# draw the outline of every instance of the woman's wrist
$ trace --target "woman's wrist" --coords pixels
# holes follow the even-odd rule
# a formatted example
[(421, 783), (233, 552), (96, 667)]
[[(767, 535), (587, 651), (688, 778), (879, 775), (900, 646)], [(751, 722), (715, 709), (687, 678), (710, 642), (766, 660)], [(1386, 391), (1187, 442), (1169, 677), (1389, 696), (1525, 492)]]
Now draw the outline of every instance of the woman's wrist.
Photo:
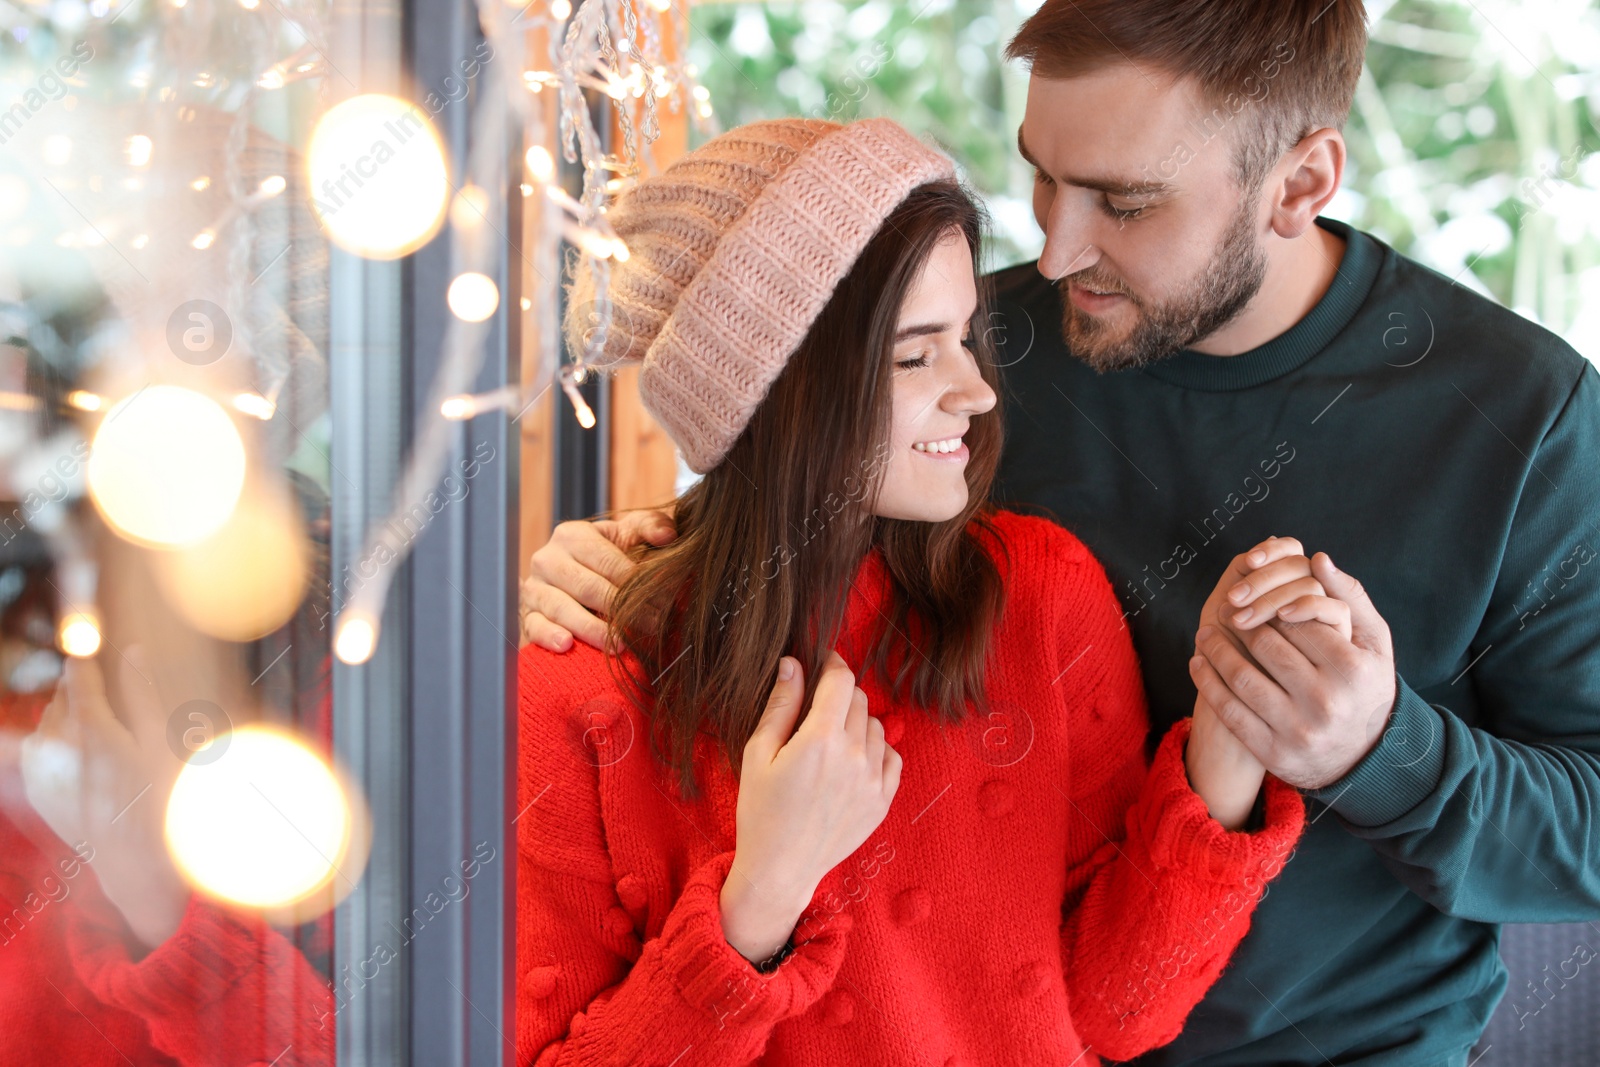
[(806, 902), (795, 903), (798, 895), (780, 891), (772, 884), (758, 885), (739, 874), (736, 863), (721, 891), (720, 902), (724, 937), (731, 946), (754, 965), (769, 964), (775, 968), (774, 956), (784, 955), (796, 925)]
[(1233, 831), (1245, 829), (1264, 783), (1265, 769), (1244, 745), (1206, 707), (1198, 706), (1185, 751), (1185, 764), (1191, 787), (1204, 801), (1211, 816), (1226, 829)]

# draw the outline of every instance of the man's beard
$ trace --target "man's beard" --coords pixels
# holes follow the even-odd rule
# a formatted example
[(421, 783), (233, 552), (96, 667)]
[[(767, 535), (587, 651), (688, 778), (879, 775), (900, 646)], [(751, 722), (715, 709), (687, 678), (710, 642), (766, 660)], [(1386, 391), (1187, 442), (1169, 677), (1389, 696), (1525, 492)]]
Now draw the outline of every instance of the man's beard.
[[(1063, 333), (1072, 354), (1098, 372), (1133, 368), (1163, 359), (1211, 334), (1233, 319), (1259, 291), (1265, 277), (1266, 257), (1254, 240), (1254, 208), (1247, 197), (1205, 268), (1174, 298), (1153, 307), (1126, 289), (1121, 280), (1097, 275), (1093, 267), (1057, 281), (1063, 300)], [(1104, 323), (1076, 308), (1067, 291), (1069, 279), (1096, 291), (1122, 293), (1132, 306), (1138, 320), (1126, 337), (1117, 337)]]

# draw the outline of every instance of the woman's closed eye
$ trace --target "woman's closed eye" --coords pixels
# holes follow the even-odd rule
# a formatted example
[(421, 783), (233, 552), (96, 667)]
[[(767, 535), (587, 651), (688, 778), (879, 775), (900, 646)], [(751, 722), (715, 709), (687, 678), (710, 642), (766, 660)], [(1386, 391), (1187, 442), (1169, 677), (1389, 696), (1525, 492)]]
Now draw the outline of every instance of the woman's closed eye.
[[(928, 366), (934, 351), (929, 349), (925, 349), (919, 352), (916, 356), (896, 361), (896, 367), (902, 369), (918, 369)], [(959, 344), (969, 352), (974, 352), (975, 338), (969, 334), (959, 339)]]

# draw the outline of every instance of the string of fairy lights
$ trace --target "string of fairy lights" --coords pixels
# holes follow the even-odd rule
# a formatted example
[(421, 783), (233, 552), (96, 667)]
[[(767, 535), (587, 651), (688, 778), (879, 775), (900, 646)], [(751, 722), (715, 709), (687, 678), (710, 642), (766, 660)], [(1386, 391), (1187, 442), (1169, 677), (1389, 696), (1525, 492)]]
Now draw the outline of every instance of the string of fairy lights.
[[(40, 22), (11, 36), (31, 48), (53, 32), (52, 53), (79, 28), (95, 45), (83, 50), (135, 98), (89, 101), (85, 73), (61, 71), (68, 93), (55, 122), (33, 120), (7, 148), (19, 151), (73, 210), (53, 243), (88, 255), (124, 324), (105, 347), (118, 352), (61, 401), (83, 426), (83, 490), (113, 534), (150, 552), (158, 586), (177, 614), (203, 634), (250, 642), (285, 625), (306, 597), (312, 570), (302, 522), (261, 443), (297, 416), (321, 417), (290, 370), (324, 366), (324, 355), (281, 307), (259, 315), (259, 238), (305, 205), (288, 203), (303, 196), (326, 243), (361, 259), (396, 260), (439, 238), (449, 240), (448, 320), (438, 368), (386, 516), (370, 525), (361, 558), (377, 568), (334, 609), (333, 654), (353, 666), (373, 656), (390, 583), (410, 547), (403, 520), (437, 489), (459, 437), (454, 424), (490, 411), (521, 416), (551, 388), (560, 389), (582, 427), (596, 422), (580, 391), (596, 351), (563, 352), (558, 323), (563, 267), (592, 273), (591, 349), (609, 327), (608, 268), (630, 254), (606, 220), (607, 206), (643, 174), (664, 112), (709, 119), (709, 96), (682, 55), (689, 31), (686, 0), (537, 0), (524, 6), (476, 0), (483, 42), (461, 68), (468, 114), (468, 156), (458, 174), (428, 107), (396, 95), (360, 91), (333, 66), (318, 4), (231, 0), (92, 0), (77, 27)], [(165, 825), (169, 852), (192, 885), (283, 919), (303, 919), (341, 899), (364, 862), (369, 832), (361, 791), (299, 737), (251, 724), (190, 756), (169, 798)], [(88, 538), (59, 510), (42, 512), (63, 600), (56, 639), (66, 656), (93, 657), (103, 642)], [(318, 92), (302, 171), (263, 172), (251, 152), (255, 113), (284, 90)], [(473, 394), (496, 313), (527, 315), (537, 369), (521, 383)], [(22, 184), (0, 173), (0, 242), (26, 244), (31, 223), (9, 197)], [(503, 308), (494, 268), (508, 244), (528, 261), (514, 305)], [(214, 331), (231, 328), (237, 359), (187, 360), (176, 346), (218, 347)], [(506, 194), (523, 196), (531, 241), (502, 234)], [(509, 130), (522, 130), (521, 180), (504, 173)], [(196, 42), (220, 26), (237, 45), (215, 59)], [(294, 260), (315, 287), (328, 259), (301, 252)], [(169, 320), (174, 304), (207, 302), (218, 313)], [(39, 398), (0, 391), (0, 407), (38, 410)], [(605, 99), (617, 137), (602, 137), (592, 103)], [(178, 81), (164, 85), (163, 59), (173, 59)], [(167, 346), (193, 367), (171, 367)]]
[[(445, 424), (494, 410), (525, 411), (551, 385), (560, 386), (581, 426), (593, 428), (596, 418), (578, 390), (589, 372), (584, 351), (561, 361), (557, 320), (561, 242), (577, 249), (577, 270), (593, 272), (595, 286), (590, 337), (603, 339), (612, 311), (605, 294), (609, 262), (626, 260), (629, 250), (605, 220), (606, 204), (636, 180), (644, 163), (641, 148), (659, 134), (658, 107), (687, 108), (701, 121), (710, 116), (709, 99), (691, 64), (663, 55), (664, 30), (687, 40), (686, 0), (584, 0), (574, 12), (567, 0), (551, 0), (546, 10), (549, 48), (542, 69), (518, 54), (526, 38), (515, 20), (486, 0), (480, 9), (486, 40), (496, 52), (517, 56), (520, 84), (501, 95), (492, 87), (490, 101), (508, 100), (529, 136), (520, 191), (526, 199), (543, 198), (530, 253), (532, 289), (521, 297), (521, 310), (535, 315), (540, 370), (521, 389), (503, 388), (475, 396), (461, 391), (482, 362), (481, 327), (497, 310), (500, 296), (486, 266), (488, 243), (474, 239), (494, 209), (495, 157), (485, 153), (484, 174), (457, 192), (447, 212), (442, 149), (435, 133), (407, 139), (401, 150), (415, 145), (422, 165), (392, 167), (396, 179), (387, 197), (365, 199), (360, 216), (346, 224), (343, 210), (324, 212), (322, 219), (333, 242), (358, 254), (383, 258), (404, 254), (432, 237), (447, 214), (460, 239), (455, 245), (460, 267), (446, 293), (455, 320), (429, 410), (439, 413), (420, 432), (389, 517), (375, 526), (361, 559), (379, 561), (376, 579), (360, 585), (337, 617), (334, 652), (346, 664), (362, 664), (373, 654), (393, 561), (404, 556), (407, 544), (401, 519), (437, 485), (449, 449)], [(310, 150), (312, 185), (316, 190), (345, 171), (351, 147), (371, 144), (398, 123), (417, 115), (414, 106), (389, 97), (358, 96), (329, 111), (318, 124)], [(584, 90), (609, 97), (620, 132), (620, 151), (606, 152)], [(494, 145), (499, 108), (486, 101), (473, 116), (476, 145)], [(582, 188), (575, 198), (557, 183), (557, 157), (581, 168)], [(540, 97), (555, 93), (553, 130)], [(492, 77), (511, 65), (488, 68)]]

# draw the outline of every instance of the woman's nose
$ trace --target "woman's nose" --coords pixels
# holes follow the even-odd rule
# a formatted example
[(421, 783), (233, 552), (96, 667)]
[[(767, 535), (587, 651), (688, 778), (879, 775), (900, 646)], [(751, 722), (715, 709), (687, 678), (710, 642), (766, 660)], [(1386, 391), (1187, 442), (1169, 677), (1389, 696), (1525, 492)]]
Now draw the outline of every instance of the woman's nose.
[(947, 409), (954, 409), (967, 414), (980, 414), (991, 410), (997, 402), (996, 392), (983, 378), (974, 364), (964, 371), (952, 390), (947, 395)]

